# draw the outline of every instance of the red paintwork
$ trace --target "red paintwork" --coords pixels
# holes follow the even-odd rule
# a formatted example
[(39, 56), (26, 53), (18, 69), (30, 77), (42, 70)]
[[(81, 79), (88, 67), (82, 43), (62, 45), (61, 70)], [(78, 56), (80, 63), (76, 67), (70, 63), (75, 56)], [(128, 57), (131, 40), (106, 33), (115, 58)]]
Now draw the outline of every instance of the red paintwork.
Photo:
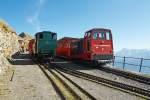
[[(111, 30), (107, 29), (97, 28), (98, 29), (94, 28), (96, 29), (92, 29), (86, 32), (86, 33), (90, 32), (90, 34), (91, 32), (90, 37), (87, 37), (85, 33), (84, 40), (84, 48), (83, 55), (82, 59), (87, 60), (92, 60), (92, 55), (98, 55), (109, 54), (113, 54), (113, 42), (112, 40), (114, 39), (108, 40), (100, 40), (102, 39), (96, 40), (92, 38), (94, 34), (94, 32), (109, 32), (111, 33), (111, 37), (112, 39), (112, 35)], [(90, 40), (91, 42), (91, 50), (89, 51), (87, 51), (87, 41)], [(105, 36), (106, 38), (106, 35)]]
[[(113, 42), (111, 30), (107, 29), (97, 28), (98, 29), (94, 28), (96, 29), (92, 29), (86, 32), (84, 38), (82, 39), (74, 38), (70, 38), (66, 37), (59, 40), (58, 43), (56, 53), (57, 51), (57, 56), (63, 56), (70, 59), (74, 58), (77, 59), (87, 60), (92, 61), (93, 59), (93, 55), (110, 55), (112, 54), (113, 56)], [(93, 39), (93, 36), (95, 32), (105, 32), (103, 33), (109, 32), (110, 34), (111, 40)], [(72, 44), (76, 44), (74, 43), (79, 44), (79, 41), (82, 46), (80, 46), (84, 49), (79, 50), (80, 45), (74, 45)], [(90, 33), (88, 37), (86, 34), (86, 33)], [(89, 47), (89, 51), (88, 48), (88, 43), (90, 43)], [(106, 39), (106, 34), (104, 35), (105, 37)], [(77, 52), (75, 51), (76, 49), (77, 51)], [(88, 42), (89, 41), (91, 42)]]
[(58, 40), (57, 44), (56, 55), (58, 56), (62, 56), (70, 59), (71, 57), (71, 43), (75, 42), (76, 41), (80, 41), (78, 40), (80, 39), (76, 38), (65, 37), (63, 38), (59, 40)]
[(31, 39), (29, 42), (29, 48), (28, 46), (29, 54), (33, 54), (34, 52), (34, 51), (33, 47), (34, 49), (35, 39)]

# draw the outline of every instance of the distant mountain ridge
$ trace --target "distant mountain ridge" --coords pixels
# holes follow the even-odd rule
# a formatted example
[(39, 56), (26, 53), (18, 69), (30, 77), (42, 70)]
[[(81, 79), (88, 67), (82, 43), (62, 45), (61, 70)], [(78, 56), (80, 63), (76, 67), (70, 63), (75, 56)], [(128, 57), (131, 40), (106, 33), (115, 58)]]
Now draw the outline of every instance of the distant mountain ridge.
[(132, 57), (145, 58), (146, 58), (150, 59), (150, 49), (127, 49), (125, 48), (121, 50), (115, 53), (117, 54), (114, 55), (121, 56)]

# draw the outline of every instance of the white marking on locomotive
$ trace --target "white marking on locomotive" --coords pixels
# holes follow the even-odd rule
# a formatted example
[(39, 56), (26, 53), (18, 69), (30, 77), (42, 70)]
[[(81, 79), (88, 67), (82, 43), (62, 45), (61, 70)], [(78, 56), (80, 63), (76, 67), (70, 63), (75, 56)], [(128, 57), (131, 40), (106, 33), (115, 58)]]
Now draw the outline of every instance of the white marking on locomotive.
[(95, 48), (100, 47), (110, 47), (110, 45), (93, 45), (97, 47)]

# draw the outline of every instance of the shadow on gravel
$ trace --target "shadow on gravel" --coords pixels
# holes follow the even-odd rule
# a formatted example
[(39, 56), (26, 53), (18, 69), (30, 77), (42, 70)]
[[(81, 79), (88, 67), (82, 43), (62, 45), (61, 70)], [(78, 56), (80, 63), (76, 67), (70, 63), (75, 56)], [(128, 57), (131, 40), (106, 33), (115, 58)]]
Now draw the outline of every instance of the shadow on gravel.
[[(73, 60), (72, 62), (74, 65), (74, 69), (77, 70), (91, 70), (99, 68), (97, 67), (99, 66), (97, 66), (93, 63), (92, 62), (82, 61), (82, 62), (78, 60)], [(79, 66), (80, 67), (75, 67), (75, 66)]]
[[(56, 57), (57, 61), (53, 63), (61, 64), (63, 66), (76, 70), (90, 70), (99, 69), (97, 68), (104, 65), (102, 65), (96, 66), (94, 63), (85, 61), (73, 60), (68, 60), (64, 58), (57, 57), (57, 59)], [(69, 63), (66, 63), (67, 62)]]
[(9, 60), (9, 62), (13, 65), (35, 65), (35, 64), (31, 59), (30, 55), (28, 54), (21, 54), (17, 53), (13, 55), (12, 56), (12, 60)]

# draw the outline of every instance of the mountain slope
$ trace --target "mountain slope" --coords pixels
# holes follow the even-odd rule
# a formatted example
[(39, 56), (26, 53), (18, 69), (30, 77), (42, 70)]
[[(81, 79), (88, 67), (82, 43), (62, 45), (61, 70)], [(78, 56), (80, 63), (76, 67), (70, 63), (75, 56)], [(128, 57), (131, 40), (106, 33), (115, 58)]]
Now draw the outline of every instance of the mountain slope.
[(116, 53), (116, 55), (121, 56), (133, 57), (137, 57), (150, 58), (150, 49), (123, 49), (119, 51)]

